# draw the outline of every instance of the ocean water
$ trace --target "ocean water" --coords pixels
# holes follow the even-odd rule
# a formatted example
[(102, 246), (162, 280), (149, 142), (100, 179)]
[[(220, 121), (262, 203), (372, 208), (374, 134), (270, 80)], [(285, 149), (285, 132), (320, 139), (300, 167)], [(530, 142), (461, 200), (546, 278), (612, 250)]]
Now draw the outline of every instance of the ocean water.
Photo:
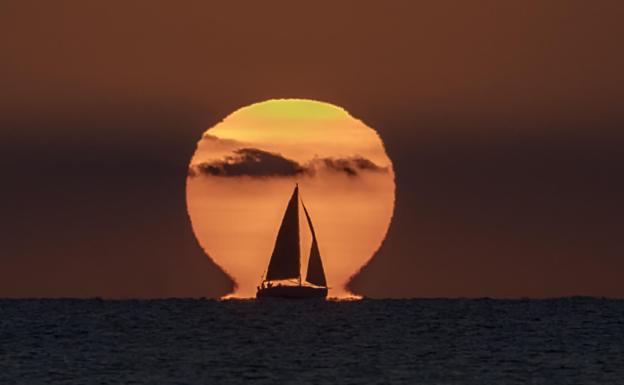
[(564, 298), (549, 300), (367, 300), (343, 302), (269, 300), (265, 301), (165, 300), (106, 301), (102, 300), (0, 300), (0, 384), (359, 384), (624, 384), (624, 300)]

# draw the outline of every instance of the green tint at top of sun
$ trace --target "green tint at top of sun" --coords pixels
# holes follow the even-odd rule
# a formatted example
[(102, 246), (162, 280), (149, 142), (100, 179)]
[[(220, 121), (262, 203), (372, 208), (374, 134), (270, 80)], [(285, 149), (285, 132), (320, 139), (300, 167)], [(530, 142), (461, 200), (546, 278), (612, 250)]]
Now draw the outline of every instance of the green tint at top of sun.
[(281, 119), (331, 119), (348, 117), (348, 113), (344, 110), (336, 106), (326, 103), (309, 100), (297, 99), (275, 99), (251, 105), (240, 110), (237, 112), (249, 117), (258, 118)]
[[(375, 132), (342, 108), (331, 104), (317, 101), (298, 99), (272, 99), (241, 108), (207, 131), (210, 135), (223, 140), (232, 140), (239, 143), (239, 147), (243, 146), (261, 148), (266, 151), (274, 152), (301, 162), (308, 161), (316, 156), (336, 157), (363, 156), (384, 167), (388, 162), (384, 154), (376, 150), (381, 142)], [(211, 157), (207, 151), (200, 159), (204, 160)]]

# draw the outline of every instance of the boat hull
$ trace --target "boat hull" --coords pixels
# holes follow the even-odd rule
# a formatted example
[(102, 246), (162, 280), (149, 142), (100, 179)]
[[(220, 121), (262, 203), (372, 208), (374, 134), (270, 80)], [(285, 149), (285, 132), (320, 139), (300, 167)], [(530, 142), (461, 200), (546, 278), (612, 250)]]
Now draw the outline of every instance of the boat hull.
[(255, 298), (276, 298), (299, 299), (327, 298), (328, 290), (329, 289), (320, 287), (302, 286), (278, 285), (279, 286), (266, 287), (258, 290)]

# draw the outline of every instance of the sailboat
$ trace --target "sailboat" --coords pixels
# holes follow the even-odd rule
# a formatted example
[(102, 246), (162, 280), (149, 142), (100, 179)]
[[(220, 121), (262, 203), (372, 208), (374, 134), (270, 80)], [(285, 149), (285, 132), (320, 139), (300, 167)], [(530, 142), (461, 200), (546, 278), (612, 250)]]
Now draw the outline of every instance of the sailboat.
[(299, 187), (296, 185), (288, 204), (281, 223), (266, 274), (257, 291), (256, 298), (263, 298), (271, 297), (296, 299), (319, 298), (326, 298), (328, 291), (325, 275), (316, 236), (309, 213), (302, 199), (301, 203), (312, 235), (312, 239), (305, 282), (302, 282), (301, 268), (299, 216)]

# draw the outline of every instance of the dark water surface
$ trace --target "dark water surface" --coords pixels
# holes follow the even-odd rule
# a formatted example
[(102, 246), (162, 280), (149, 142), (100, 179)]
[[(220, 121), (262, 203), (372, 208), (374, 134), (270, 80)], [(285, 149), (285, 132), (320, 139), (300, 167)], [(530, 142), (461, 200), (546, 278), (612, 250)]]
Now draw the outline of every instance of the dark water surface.
[(276, 384), (353, 384), (394, 383), (417, 384), (624, 384), (624, 301), (586, 298), (567, 298), (552, 300), (366, 300), (350, 302), (236, 301), (187, 300), (121, 301), (84, 300), (0, 300), (0, 384), (218, 384), (241, 383)]

